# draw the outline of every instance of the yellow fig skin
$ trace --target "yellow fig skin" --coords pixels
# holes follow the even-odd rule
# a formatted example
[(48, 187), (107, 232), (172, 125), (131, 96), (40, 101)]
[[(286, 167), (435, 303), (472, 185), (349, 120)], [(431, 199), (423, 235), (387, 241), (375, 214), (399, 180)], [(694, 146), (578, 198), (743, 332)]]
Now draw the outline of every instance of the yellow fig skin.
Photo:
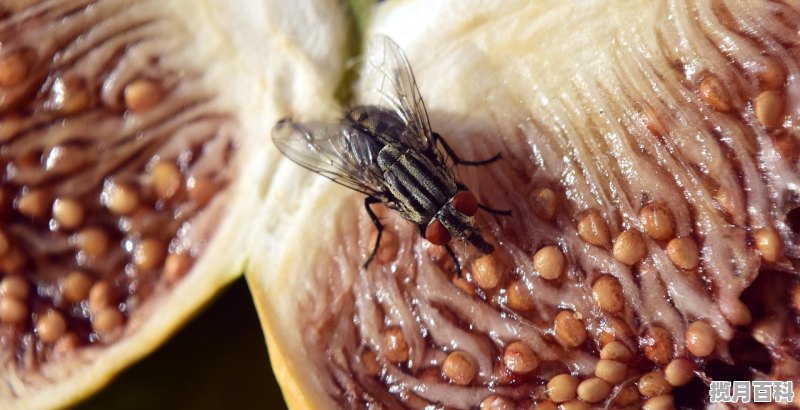
[[(304, 378), (292, 370), (292, 367), (284, 354), (279, 350), (280, 342), (280, 335), (275, 335), (273, 329), (280, 327), (262, 317), (262, 323), (267, 346), (275, 346), (269, 349), (269, 358), (275, 378), (279, 381), (284, 400), (289, 408), (294, 409), (312, 409), (317, 408), (310, 395), (306, 386), (299, 382)], [(253, 291), (254, 298), (259, 295), (259, 291)]]
[[(267, 342), (271, 364), (289, 407), (293, 409), (310, 409), (331, 408), (336, 406), (325, 391), (321, 381), (314, 377), (309, 377), (309, 369), (316, 368), (312, 356), (305, 349), (302, 339), (302, 324), (307, 322), (303, 311), (297, 309), (297, 297), (307, 291), (326, 293), (326, 288), (315, 288), (318, 282), (309, 279), (319, 258), (329, 257), (335, 243), (311, 243), (310, 238), (324, 234), (336, 238), (348, 231), (347, 225), (357, 219), (362, 207), (352, 206), (357, 203), (347, 190), (311, 173), (297, 173), (291, 169), (297, 166), (287, 160), (279, 165), (278, 175), (283, 175), (272, 182), (273, 193), (263, 205), (263, 210), (276, 209), (285, 201), (292, 203), (292, 207), (282, 208), (281, 223), (274, 226), (273, 234), (283, 239), (278, 245), (267, 246), (267, 237), (258, 238), (264, 246), (262, 252), (252, 254), (248, 262), (246, 276)], [(316, 215), (315, 223), (308, 223), (308, 215)], [(299, 194), (295, 186), (303, 186), (308, 189)]]

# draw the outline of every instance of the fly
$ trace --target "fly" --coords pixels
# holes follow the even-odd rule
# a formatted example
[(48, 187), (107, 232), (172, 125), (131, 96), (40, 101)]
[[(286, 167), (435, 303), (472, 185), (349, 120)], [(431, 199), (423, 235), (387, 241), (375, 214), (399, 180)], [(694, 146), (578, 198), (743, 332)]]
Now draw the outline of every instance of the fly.
[(500, 153), (486, 160), (468, 161), (460, 159), (442, 137), (431, 130), (427, 112), (407, 59), (396, 43), (387, 37), (378, 36), (367, 66), (367, 79), (374, 80), (379, 101), (374, 104), (357, 106), (347, 111), (340, 123), (298, 123), (286, 118), (278, 122), (272, 132), (273, 141), (281, 152), (292, 161), (335, 182), (366, 195), (364, 206), (377, 231), (375, 244), (363, 267), (368, 266), (376, 254), (384, 227), (370, 207), (378, 202), (398, 211), (403, 218), (416, 224), (422, 237), (436, 245), (444, 246), (454, 261), (457, 273), (461, 275), (460, 265), (449, 243), (453, 237), (468, 241), (483, 254), (493, 253), (494, 247), (485, 241), (473, 220), (479, 208), (494, 214), (508, 215), (512, 212), (493, 209), (479, 203), (474, 195), (458, 180), (447, 159), (456, 165), (476, 166), (487, 165), (500, 159)]

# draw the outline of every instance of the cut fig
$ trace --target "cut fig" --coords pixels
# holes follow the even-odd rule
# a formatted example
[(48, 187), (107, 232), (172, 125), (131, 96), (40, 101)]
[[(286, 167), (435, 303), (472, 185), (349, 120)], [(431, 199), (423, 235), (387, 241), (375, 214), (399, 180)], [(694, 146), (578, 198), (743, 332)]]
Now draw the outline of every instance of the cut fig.
[[(279, 244), (263, 242), (264, 254), (252, 254), (247, 271), (264, 325), (273, 364), (290, 405), (301, 408), (470, 408), (556, 406), (587, 408), (701, 406), (708, 401), (707, 382), (724, 374), (747, 378), (797, 381), (797, 312), (790, 310), (790, 289), (797, 286), (798, 237), (788, 216), (798, 205), (799, 172), (797, 158), (800, 8), (790, 2), (681, 1), (659, 2), (519, 2), (514, 5), (479, 2), (433, 7), (427, 1), (381, 4), (375, 11), (372, 30), (393, 37), (407, 52), (433, 124), (462, 158), (486, 158), (500, 151), (504, 159), (487, 167), (460, 167), (459, 176), (481, 202), (514, 210), (510, 218), (478, 212), (477, 223), (496, 250), (484, 257), (466, 244), (453, 243), (465, 275), (460, 279), (443, 249), (420, 238), (415, 226), (387, 208), (378, 215), (393, 241), (367, 269), (362, 268), (376, 231), (358, 196), (283, 160), (266, 207), (284, 210), (280, 224), (263, 228), (285, 239)], [(760, 296), (754, 283), (778, 283)], [(360, 84), (362, 102), (372, 84)]]
[[(265, 137), (283, 104), (290, 105), (293, 93), (280, 78), (289, 69), (263, 62), (273, 56), (294, 53), (281, 59), (287, 66), (296, 61), (293, 76), (303, 84), (331, 83), (313, 88), (318, 93), (332, 95), (339, 67), (320, 73), (322, 68), (342, 60), (342, 36), (334, 33), (324, 51), (313, 48), (300, 37), (291, 46), (279, 40), (280, 35), (308, 23), (277, 4), (255, 3), (235, 9), (215, 1), (45, 1), (7, 1), (0, 4), (0, 162), (2, 169), (0, 199), (0, 408), (45, 408), (66, 406), (100, 388), (116, 373), (155, 348), (228, 282), (242, 274), (253, 234), (251, 221), (264, 214), (259, 207), (270, 173)], [(294, 10), (331, 11), (319, 32), (341, 25), (335, 6), (322, 4)]]

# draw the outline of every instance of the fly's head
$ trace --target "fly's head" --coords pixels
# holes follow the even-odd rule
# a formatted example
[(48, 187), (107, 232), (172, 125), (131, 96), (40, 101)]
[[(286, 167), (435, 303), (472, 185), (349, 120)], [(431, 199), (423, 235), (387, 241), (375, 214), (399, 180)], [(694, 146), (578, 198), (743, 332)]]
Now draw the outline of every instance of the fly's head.
[(484, 254), (493, 253), (494, 247), (485, 241), (473, 223), (473, 219), (478, 209), (478, 203), (476, 198), (470, 191), (460, 191), (446, 204), (442, 208), (428, 224), (425, 230), (425, 238), (433, 244), (442, 246), (448, 244), (453, 237), (468, 241), (477, 249)]

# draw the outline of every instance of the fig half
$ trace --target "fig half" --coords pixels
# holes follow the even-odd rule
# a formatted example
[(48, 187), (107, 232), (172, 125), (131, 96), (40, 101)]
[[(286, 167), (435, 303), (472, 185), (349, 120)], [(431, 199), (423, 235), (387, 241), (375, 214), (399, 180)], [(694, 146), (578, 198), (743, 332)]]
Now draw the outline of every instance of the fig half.
[[(227, 283), (239, 276), (252, 249), (255, 221), (270, 217), (261, 206), (274, 171), (275, 156), (265, 146), (269, 129), (286, 107), (309, 107), (308, 100), (295, 101), (295, 94), (307, 99), (319, 94), (318, 105), (328, 104), (341, 71), (344, 15), (333, 2), (287, 6), (281, 3), (253, 2), (234, 7), (223, 1), (8, 1), (0, 3), (0, 162), (3, 168), (0, 195), (0, 408), (49, 408), (66, 406), (95, 391), (126, 366), (154, 349)], [(325, 43), (297, 34), (310, 24)], [(314, 15), (326, 15), (322, 23)]]
[(476, 408), (643, 408), (704, 407), (710, 380), (797, 379), (796, 322), (790, 299), (798, 287), (794, 263), (799, 250), (791, 216), (798, 203), (798, 42), (800, 10), (794, 2), (668, 1), (465, 3), (435, 6), (421, 0), (378, 5), (370, 29), (395, 39), (407, 53), (435, 129), (465, 158), (487, 158), (500, 151), (504, 159), (488, 167), (459, 167), (459, 177), (485, 204), (514, 211), (510, 218), (478, 213), (477, 224), (497, 250), (482, 256), (465, 244), (453, 244), (466, 274), (459, 278), (445, 251), (420, 239), (415, 227), (388, 209), (379, 215), (386, 230), (377, 259), (368, 269), (361, 268), (375, 238), (374, 226), (363, 211), (361, 198), (284, 160), (278, 163), (266, 209), (281, 209), (280, 224), (262, 225), (264, 253), (251, 255), (246, 271), (262, 318), (275, 371), (291, 406), (298, 408)]

